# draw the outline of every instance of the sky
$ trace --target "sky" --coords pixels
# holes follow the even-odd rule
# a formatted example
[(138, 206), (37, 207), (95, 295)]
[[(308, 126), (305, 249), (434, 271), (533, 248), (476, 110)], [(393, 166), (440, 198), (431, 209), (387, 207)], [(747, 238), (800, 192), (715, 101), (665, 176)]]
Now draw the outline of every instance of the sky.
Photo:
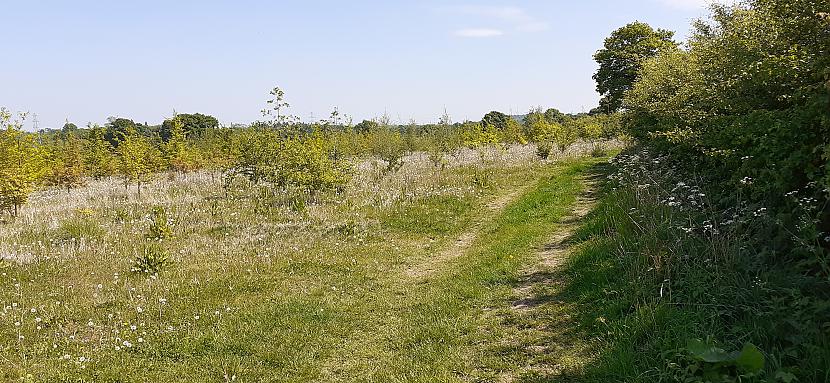
[(445, 109), (454, 121), (477, 120), (491, 109), (518, 115), (536, 106), (557, 108), (565, 112), (589, 111), (598, 101), (592, 76), (597, 66), (591, 56), (614, 29), (636, 20), (677, 32), (679, 41), (687, 37), (692, 20), (706, 15), (707, 0), (679, 0), (483, 1), (468, 0), (372, 1), (366, 0), (238, 1), (76, 1), (0, 0), (0, 34), (4, 53), (0, 65), (0, 105), (14, 112), (29, 111), (27, 129), (33, 129), (35, 114), (38, 128), (60, 128), (66, 120), (82, 126), (92, 123), (104, 124), (109, 116), (124, 117), (154, 125), (178, 113), (202, 113), (216, 116), (222, 124), (245, 123), (260, 119), (271, 88), (279, 86), (285, 93), (290, 112), (305, 121), (325, 119), (335, 107), (356, 122), (386, 114), (395, 122), (435, 122)]

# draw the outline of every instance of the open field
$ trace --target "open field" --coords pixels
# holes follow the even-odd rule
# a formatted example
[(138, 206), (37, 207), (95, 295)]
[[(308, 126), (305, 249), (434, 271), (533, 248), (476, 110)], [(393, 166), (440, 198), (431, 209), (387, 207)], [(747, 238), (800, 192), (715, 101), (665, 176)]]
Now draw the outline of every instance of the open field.
[[(0, 148), (0, 382), (169, 382), (828, 383), (830, 374), (830, 0), (790, 0), (591, 2), (350, 2), (93, 2), (10, 2), (1, 6), (7, 58), (0, 63)], [(584, 91), (590, 76), (597, 94)], [(611, 29), (623, 17), (637, 20)]]
[[(481, 345), (502, 335), (491, 326), (498, 319), (487, 314), (493, 308), (511, 306), (512, 283), (522, 268), (534, 262), (535, 249), (545, 244), (585, 187), (582, 176), (598, 159), (563, 159), (540, 162), (531, 148), (522, 147), (459, 155), (442, 171), (418, 156), (410, 157), (399, 172), (387, 176), (365, 161), (343, 195), (320, 195), (315, 203), (299, 204), (241, 180), (225, 192), (219, 179), (203, 173), (157, 180), (138, 195), (115, 182), (103, 181), (69, 192), (57, 190), (40, 192), (2, 232), (2, 306), (0, 352), (4, 380), (54, 381), (462, 381), (497, 377), (502, 373)], [(151, 240), (153, 211), (163, 207), (171, 236)], [(148, 254), (166, 257), (157, 274), (135, 271)]]

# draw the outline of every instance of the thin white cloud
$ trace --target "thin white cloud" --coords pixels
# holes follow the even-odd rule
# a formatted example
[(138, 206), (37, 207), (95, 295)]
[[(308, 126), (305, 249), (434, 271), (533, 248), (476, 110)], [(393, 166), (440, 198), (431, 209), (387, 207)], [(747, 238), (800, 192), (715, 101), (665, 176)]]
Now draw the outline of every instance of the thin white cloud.
[(515, 6), (491, 6), (465, 5), (467, 6), (446, 7), (441, 9), (445, 12), (467, 16), (478, 22), (486, 21), (491, 23), (498, 24), (501, 28), (477, 28), (461, 29), (455, 32), (455, 36), (470, 37), (489, 37), (507, 34), (504, 29), (512, 30), (516, 32), (539, 32), (547, 30), (550, 28), (549, 24), (533, 16), (523, 9)]
[(504, 32), (498, 29), (484, 28), (468, 28), (464, 29), (455, 30), (454, 35), (459, 37), (474, 38), (480, 38), (495, 37), (504, 35)]
[(660, 3), (667, 6), (678, 9), (687, 10), (693, 10), (704, 9), (714, 3), (718, 3), (725, 4), (732, 3), (735, 1), (725, 0), (656, 0)]

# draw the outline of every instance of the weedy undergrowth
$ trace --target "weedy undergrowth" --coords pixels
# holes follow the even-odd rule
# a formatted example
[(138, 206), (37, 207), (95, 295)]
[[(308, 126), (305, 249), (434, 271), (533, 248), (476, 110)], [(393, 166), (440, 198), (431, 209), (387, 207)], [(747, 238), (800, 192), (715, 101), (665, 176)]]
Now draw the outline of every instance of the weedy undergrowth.
[(146, 238), (160, 241), (172, 237), (171, 219), (169, 219), (165, 209), (161, 205), (153, 208), (150, 218), (149, 231)]
[(765, 365), (765, 357), (758, 348), (751, 343), (746, 343), (740, 351), (728, 352), (717, 346), (713, 339), (707, 338), (706, 340), (696, 339), (689, 340), (685, 347), (664, 353), (663, 357), (671, 361), (668, 365), (668, 369), (674, 373), (674, 378), (679, 382), (701, 382), (722, 383), (745, 382), (759, 382)]
[(547, 142), (542, 142), (544, 143), (539, 143), (537, 146), (536, 153), (539, 158), (543, 160), (544, 160), (548, 159), (552, 151), (552, 146), (551, 144)]
[(145, 244), (142, 250), (142, 253), (133, 260), (131, 270), (134, 273), (157, 275), (170, 263), (168, 252), (159, 244), (154, 242), (150, 242)]
[[(576, 317), (585, 332), (585, 339), (600, 339), (598, 359), (586, 369), (587, 381), (621, 380), (634, 382), (679, 381), (785, 381), (826, 382), (830, 376), (830, 338), (826, 329), (830, 314), (830, 296), (826, 277), (813, 260), (826, 258), (826, 253), (813, 245), (819, 241), (815, 231), (783, 226), (767, 207), (745, 202), (746, 183), (740, 183), (725, 191), (706, 174), (697, 171), (696, 165), (666, 153), (655, 154), (647, 147), (635, 147), (616, 157), (610, 165), (600, 204), (576, 235), (583, 242), (571, 257), (565, 272), (570, 280), (562, 299), (579, 303)], [(739, 354), (724, 353), (718, 349), (744, 349), (748, 354), (764, 353), (764, 364), (756, 369), (737, 363)], [(805, 226), (811, 225), (810, 209), (791, 210)], [(692, 338), (720, 340), (718, 347), (688, 341)], [(706, 350), (723, 360), (700, 359)], [(777, 244), (787, 241), (793, 245), (787, 249)], [(596, 318), (603, 318), (602, 326), (596, 326)], [(811, 240), (800, 239), (811, 232)]]

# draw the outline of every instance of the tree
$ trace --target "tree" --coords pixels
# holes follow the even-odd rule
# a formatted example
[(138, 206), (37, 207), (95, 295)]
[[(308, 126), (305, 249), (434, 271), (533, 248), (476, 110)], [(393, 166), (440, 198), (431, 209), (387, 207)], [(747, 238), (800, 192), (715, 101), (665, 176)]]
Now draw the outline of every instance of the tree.
[(55, 142), (49, 147), (47, 180), (50, 184), (64, 189), (68, 192), (73, 188), (84, 185), (85, 164), (82, 153), (83, 147), (82, 141), (76, 135), (71, 134), (61, 138), (56, 138)]
[(28, 198), (40, 176), (42, 170), (40, 153), (33, 136), (22, 131), (22, 125), (26, 115), (21, 113), (19, 119), (13, 120), (12, 115), (6, 108), (0, 108), (0, 210), (10, 210), (14, 216), (18, 216), (19, 208), (27, 202)]
[(278, 87), (275, 87), (268, 93), (273, 97), (265, 102), (269, 105), (261, 111), (264, 117), (272, 117), (273, 121), (278, 124), (284, 124), (292, 121), (291, 120), (290, 116), (287, 116), (282, 113), (283, 109), (290, 107), (290, 104), (285, 101), (285, 92)]
[(79, 130), (79, 129), (76, 124), (72, 123), (73, 122), (66, 121), (61, 130), (62, 134), (67, 135), (74, 135), (78, 134)]
[(524, 134), (530, 141), (540, 143), (548, 141), (552, 139), (553, 127), (553, 123), (548, 120), (546, 114), (542, 112), (541, 108), (533, 109), (526, 114), (523, 122), (524, 128)]
[(498, 111), (491, 111), (484, 116), (481, 122), (483, 132), (494, 131), (500, 136), (499, 141), (510, 143), (525, 143), (525, 138), (521, 133), (522, 128), (514, 118)]
[(110, 117), (107, 124), (105, 126), (104, 138), (113, 148), (117, 148), (121, 142), (125, 137), (137, 134), (139, 132), (138, 127), (134, 121), (126, 118)]
[(171, 118), (164, 121), (160, 127), (159, 134), (162, 140), (166, 143), (170, 138), (174, 123), (180, 123), (186, 138), (200, 137), (210, 130), (217, 129), (219, 125), (218, 120), (212, 116), (197, 113), (193, 114), (178, 114)]
[(85, 142), (84, 155), (84, 162), (86, 170), (86, 174), (96, 179), (100, 179), (111, 176), (115, 173), (117, 164), (113, 155), (113, 149), (109, 142), (105, 139), (105, 129), (96, 125), (89, 128)]
[(544, 111), (544, 118), (549, 122), (553, 124), (564, 124), (570, 119), (569, 116), (563, 113), (555, 108), (550, 108)]
[(566, 124), (564, 125), (555, 125), (553, 130), (552, 135), (553, 140), (556, 144), (561, 153), (564, 153), (576, 140), (578, 136), (578, 132), (576, 128), (571, 124)]
[(170, 124), (169, 137), (163, 146), (165, 159), (169, 169), (174, 171), (183, 173), (191, 171), (195, 169), (197, 165), (195, 153), (188, 147), (185, 135), (184, 123), (177, 119), (170, 119)]
[(499, 143), (501, 140), (501, 133), (492, 125), (479, 122), (472, 122), (468, 121), (461, 124), (459, 128), (462, 141), (464, 145), (470, 148), (474, 148)]
[(494, 128), (500, 132), (507, 130), (509, 121), (513, 118), (505, 114), (497, 111), (491, 111), (484, 116), (481, 122), (485, 127), (485, 128), (490, 127)]
[(363, 134), (368, 133), (377, 129), (379, 125), (376, 121), (372, 120), (364, 120), (354, 126), (354, 131)]
[(201, 157), (203, 161), (201, 165), (210, 173), (212, 178), (218, 173), (229, 170), (232, 166), (237, 157), (235, 153), (234, 146), (237, 142), (234, 133), (238, 131), (224, 127), (213, 130), (209, 130), (197, 140), (194, 143), (194, 148)]
[(125, 183), (125, 189), (132, 182), (136, 182), (139, 195), (140, 195), (142, 183), (148, 182), (157, 168), (159, 160), (160, 154), (157, 148), (145, 137), (135, 134), (123, 136), (117, 149), (119, 161), (118, 171), (123, 178)]
[(385, 115), (380, 118), (377, 128), (369, 133), (369, 149), (371, 153), (381, 159), (386, 163), (385, 172), (389, 173), (393, 173), (400, 169), (404, 163), (403, 159), (407, 154), (407, 148), (404, 140), (398, 127), (391, 124), (389, 116)]
[(677, 43), (672, 40), (674, 32), (661, 29), (655, 30), (646, 23), (634, 22), (614, 31), (611, 36), (605, 39), (604, 48), (595, 53), (594, 60), (599, 64), (599, 68), (593, 77), (597, 84), (597, 90), (602, 97), (600, 101), (600, 108), (607, 113), (611, 113), (620, 109), (625, 92), (631, 89), (638, 77), (644, 61), (659, 54), (661, 51), (677, 49)]

